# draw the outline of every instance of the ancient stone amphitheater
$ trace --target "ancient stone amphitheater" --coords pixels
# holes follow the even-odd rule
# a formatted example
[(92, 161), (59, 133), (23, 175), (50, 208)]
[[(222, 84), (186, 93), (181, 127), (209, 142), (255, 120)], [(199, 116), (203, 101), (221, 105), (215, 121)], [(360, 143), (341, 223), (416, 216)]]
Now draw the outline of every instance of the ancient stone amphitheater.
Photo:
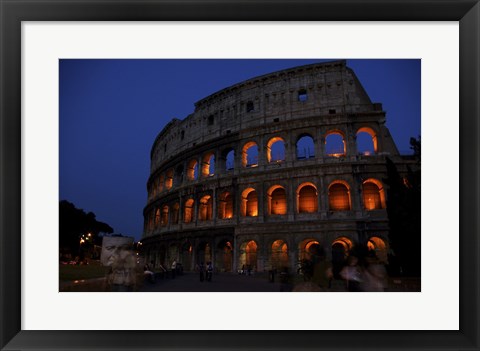
[(386, 260), (389, 244), (385, 185), (387, 156), (394, 161), (399, 169), (405, 171), (408, 161), (400, 155), (385, 124), (386, 116), (381, 104), (372, 102), (353, 71), (342, 60), (291, 68), (247, 80), (219, 91), (197, 102), (193, 113), (182, 120), (172, 119), (155, 139), (151, 152), (151, 172), (147, 183), (148, 201), (144, 211), (145, 224), (142, 242), (147, 262), (168, 267), (175, 258), (187, 270), (195, 269), (197, 263), (212, 261), (216, 270), (229, 272), (248, 267), (255, 271), (285, 268), (295, 271), (300, 260), (307, 258), (314, 248), (322, 247), (330, 260), (342, 261), (358, 243), (367, 244), (382, 260)]

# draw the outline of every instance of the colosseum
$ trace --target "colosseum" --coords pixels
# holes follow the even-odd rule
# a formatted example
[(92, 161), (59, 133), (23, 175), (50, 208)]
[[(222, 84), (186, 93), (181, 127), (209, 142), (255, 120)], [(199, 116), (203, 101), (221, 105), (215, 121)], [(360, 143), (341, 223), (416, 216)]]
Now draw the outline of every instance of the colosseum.
[(386, 207), (386, 189), (383, 181), (386, 177), (386, 156), (394, 161), (400, 171), (406, 171), (409, 160), (400, 155), (385, 123), (386, 115), (381, 103), (372, 103), (357, 77), (344, 60), (291, 68), (250, 79), (219, 91), (195, 103), (195, 111), (183, 120), (172, 119), (157, 136), (151, 150), (151, 170), (147, 184), (148, 201), (144, 211), (145, 226), (142, 241), (146, 260), (168, 268), (174, 259), (187, 270), (194, 270), (197, 263), (212, 261), (217, 272), (234, 272), (246, 267), (258, 272), (276, 269), (296, 270), (300, 261), (307, 258), (314, 248), (322, 248), (330, 260), (342, 261), (354, 246), (361, 243), (376, 251), (379, 258), (386, 262), (389, 248), (389, 228)]

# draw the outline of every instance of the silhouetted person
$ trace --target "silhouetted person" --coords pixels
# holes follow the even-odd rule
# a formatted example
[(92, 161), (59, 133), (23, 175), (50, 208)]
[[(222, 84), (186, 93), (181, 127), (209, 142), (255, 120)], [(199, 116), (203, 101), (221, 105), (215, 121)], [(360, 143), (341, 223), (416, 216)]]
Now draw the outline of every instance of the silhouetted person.
[(212, 279), (213, 271), (213, 267), (212, 262), (208, 262), (207, 266), (206, 279), (206, 280), (210, 282)]
[(203, 282), (204, 280), (205, 270), (205, 266), (203, 262), (201, 262), (198, 266), (200, 277), (200, 282)]
[(355, 292), (362, 291), (363, 275), (363, 268), (359, 265), (359, 261), (357, 257), (353, 255), (350, 255), (347, 260), (347, 265), (340, 271), (340, 275), (345, 281), (347, 291)]

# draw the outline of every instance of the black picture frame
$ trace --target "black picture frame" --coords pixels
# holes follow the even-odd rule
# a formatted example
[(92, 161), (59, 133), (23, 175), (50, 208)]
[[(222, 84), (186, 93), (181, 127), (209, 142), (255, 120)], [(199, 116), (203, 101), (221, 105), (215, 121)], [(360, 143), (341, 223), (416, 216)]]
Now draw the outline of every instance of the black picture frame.
[[(1, 262), (0, 281), (1, 302), (0, 347), (4, 350), (56, 349), (61, 350), (154, 350), (244, 350), (379, 349), (480, 350), (479, 299), (479, 242), (478, 238), (479, 192), (479, 166), (480, 6), (477, 0), (299, 0), (227, 0), (179, 0), (175, 1), (163, 0), (0, 0), (1, 37), (0, 152), (0, 219), (1, 233), (0, 258)], [(460, 209), (460, 331), (180, 331), (21, 331), (21, 128), (21, 21), (163, 21), (167, 20), (198, 21), (258, 21), (458, 21), (460, 28)]]

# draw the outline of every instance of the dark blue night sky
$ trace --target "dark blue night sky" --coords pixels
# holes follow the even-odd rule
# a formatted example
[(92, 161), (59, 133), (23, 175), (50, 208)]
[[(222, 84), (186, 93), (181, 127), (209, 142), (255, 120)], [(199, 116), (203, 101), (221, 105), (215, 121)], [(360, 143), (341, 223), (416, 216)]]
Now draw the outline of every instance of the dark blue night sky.
[[(108, 223), (118, 233), (140, 239), (143, 228), (143, 210), (147, 200), (146, 184), (150, 168), (150, 150), (156, 136), (173, 117), (182, 119), (193, 112), (195, 102), (219, 90), (253, 77), (296, 66), (320, 62), (323, 60), (285, 60), (281, 59), (261, 60), (73, 60), (60, 60), (60, 72), (60, 200), (68, 200), (87, 212), (91, 211), (96, 214), (97, 220)], [(410, 153), (409, 139), (420, 135), (421, 60), (387, 60), (348, 60), (347, 65), (354, 70), (373, 102), (381, 102), (387, 114), (387, 125), (401, 153)]]

